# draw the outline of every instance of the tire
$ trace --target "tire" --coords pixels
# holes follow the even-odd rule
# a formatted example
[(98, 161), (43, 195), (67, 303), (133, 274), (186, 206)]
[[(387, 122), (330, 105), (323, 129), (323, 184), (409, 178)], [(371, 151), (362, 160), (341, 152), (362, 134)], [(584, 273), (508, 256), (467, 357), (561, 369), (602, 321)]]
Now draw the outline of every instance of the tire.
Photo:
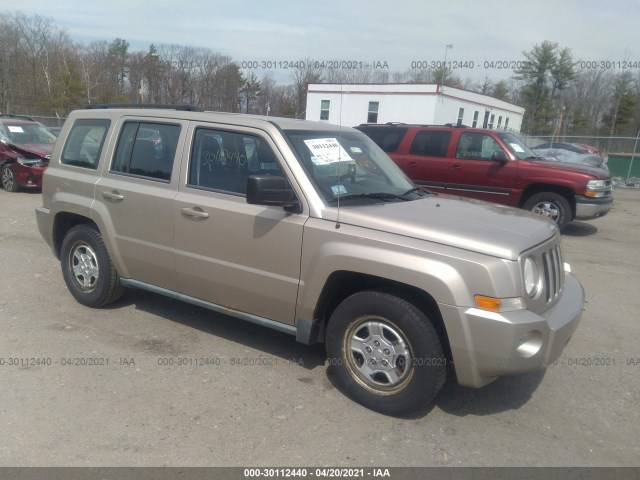
[(542, 192), (533, 195), (523, 204), (523, 209), (542, 215), (549, 217), (557, 224), (558, 228), (563, 229), (571, 220), (571, 207), (567, 199), (562, 195), (552, 192)]
[(61, 248), (61, 264), (63, 277), (70, 292), (78, 302), (86, 306), (95, 308), (105, 306), (115, 301), (123, 295), (125, 289), (121, 286), (119, 276), (110, 258), (100, 234), (94, 227), (87, 225), (79, 225), (70, 229), (64, 237)]
[(3, 189), (8, 192), (18, 192), (18, 186), (16, 178), (14, 173), (11, 169), (11, 164), (7, 164), (2, 167), (0, 172), (2, 185)]
[(408, 302), (398, 297), (381, 292), (365, 291), (352, 295), (339, 304), (331, 316), (327, 327), (325, 341), (330, 368), (334, 370), (340, 387), (350, 397), (367, 408), (387, 415), (400, 416), (410, 415), (430, 406), (446, 379), (446, 359), (436, 331), (426, 315)]

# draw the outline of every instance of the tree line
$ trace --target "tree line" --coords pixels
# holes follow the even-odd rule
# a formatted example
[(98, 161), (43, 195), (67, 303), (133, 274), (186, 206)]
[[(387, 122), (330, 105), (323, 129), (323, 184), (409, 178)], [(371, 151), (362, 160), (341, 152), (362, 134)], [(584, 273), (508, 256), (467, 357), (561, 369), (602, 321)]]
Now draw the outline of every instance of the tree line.
[(477, 92), (513, 103), (526, 109), (522, 130), (531, 134), (634, 136), (640, 127), (640, 65), (622, 69), (617, 64), (608, 68), (588, 62), (586, 69), (574, 58), (570, 49), (547, 40), (522, 53), (522, 58), (510, 79), (495, 81), (488, 77), (480, 81), (464, 80), (446, 64), (438, 68), (391, 72), (368, 65), (356, 69), (342, 70), (323, 68), (310, 58), (290, 70), (290, 83), (278, 84), (268, 72), (259, 76), (253, 71), (244, 71), (234, 59), (210, 49), (179, 45), (150, 45), (147, 51), (131, 50), (128, 40), (117, 38), (111, 41), (96, 41), (86, 45), (73, 41), (65, 30), (55, 25), (52, 18), (18, 13), (0, 13), (0, 113), (65, 117), (71, 110), (95, 103), (145, 103), (190, 104), (209, 110), (304, 118), (308, 83), (440, 83)]

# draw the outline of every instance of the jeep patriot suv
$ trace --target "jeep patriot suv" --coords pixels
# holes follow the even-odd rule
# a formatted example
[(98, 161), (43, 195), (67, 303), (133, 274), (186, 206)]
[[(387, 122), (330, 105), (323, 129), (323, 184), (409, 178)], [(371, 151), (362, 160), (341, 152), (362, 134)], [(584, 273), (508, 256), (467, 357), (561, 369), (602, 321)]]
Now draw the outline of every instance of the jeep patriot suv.
[(356, 127), (372, 138), (398, 165), (413, 181), (431, 190), (494, 202), (520, 208), (551, 217), (561, 229), (574, 219), (589, 220), (605, 215), (613, 206), (612, 186), (611, 177), (606, 170), (589, 166), (545, 160), (532, 151), (516, 136), (508, 132), (449, 125), (438, 126), (395, 124), (367, 124)]
[(83, 305), (100, 308), (118, 299), (126, 287), (144, 289), (290, 334), (304, 344), (325, 342), (329, 365), (344, 391), (363, 406), (391, 415), (404, 415), (424, 408), (433, 400), (449, 373), (463, 386), (480, 387), (503, 375), (543, 368), (558, 358), (578, 325), (584, 302), (583, 288), (564, 263), (559, 230), (550, 219), (501, 205), (447, 198), (418, 189), (373, 141), (358, 130), (299, 120), (197, 111), (187, 108), (102, 108), (73, 111), (64, 125), (43, 179), (43, 206), (36, 209), (38, 229), (61, 263), (62, 275), (71, 294)]

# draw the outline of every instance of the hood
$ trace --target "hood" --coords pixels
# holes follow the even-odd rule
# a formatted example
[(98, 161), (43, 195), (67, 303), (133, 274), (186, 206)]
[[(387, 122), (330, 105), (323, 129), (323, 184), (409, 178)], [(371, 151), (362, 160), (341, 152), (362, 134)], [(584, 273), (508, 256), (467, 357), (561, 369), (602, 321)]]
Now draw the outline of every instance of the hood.
[(54, 144), (24, 144), (18, 145), (11, 143), (9, 145), (11, 149), (23, 155), (27, 158), (39, 158), (47, 160), (51, 156), (53, 149)]
[(571, 163), (555, 160), (540, 159), (542, 160), (533, 160), (532, 162), (539, 165), (542, 165), (546, 168), (560, 170), (567, 170), (587, 174), (595, 177), (598, 179), (606, 179), (610, 176), (606, 168), (599, 168), (594, 166), (590, 166), (585, 164)]
[[(550, 219), (514, 208), (486, 202), (444, 195), (439, 195), (412, 201), (381, 203), (363, 206), (341, 206), (339, 214), (340, 223), (388, 232), (409, 237), (452, 246), (510, 260), (517, 260), (520, 254), (558, 234), (557, 227)], [(337, 217), (337, 207), (327, 207), (323, 212), (323, 218), (335, 221)]]

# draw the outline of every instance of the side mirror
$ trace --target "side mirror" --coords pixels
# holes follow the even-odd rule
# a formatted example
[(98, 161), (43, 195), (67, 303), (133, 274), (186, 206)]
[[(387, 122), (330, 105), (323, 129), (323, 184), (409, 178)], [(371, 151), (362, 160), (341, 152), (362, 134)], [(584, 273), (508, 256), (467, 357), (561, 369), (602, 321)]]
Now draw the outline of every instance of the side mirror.
[(501, 163), (505, 163), (509, 161), (504, 151), (500, 150), (497, 150), (493, 152), (492, 156), (492, 160), (497, 161)]
[(252, 204), (282, 207), (289, 211), (299, 211), (300, 205), (293, 190), (289, 186), (286, 179), (278, 176), (262, 175), (250, 175), (247, 180), (247, 192), (246, 197), (247, 203)]

